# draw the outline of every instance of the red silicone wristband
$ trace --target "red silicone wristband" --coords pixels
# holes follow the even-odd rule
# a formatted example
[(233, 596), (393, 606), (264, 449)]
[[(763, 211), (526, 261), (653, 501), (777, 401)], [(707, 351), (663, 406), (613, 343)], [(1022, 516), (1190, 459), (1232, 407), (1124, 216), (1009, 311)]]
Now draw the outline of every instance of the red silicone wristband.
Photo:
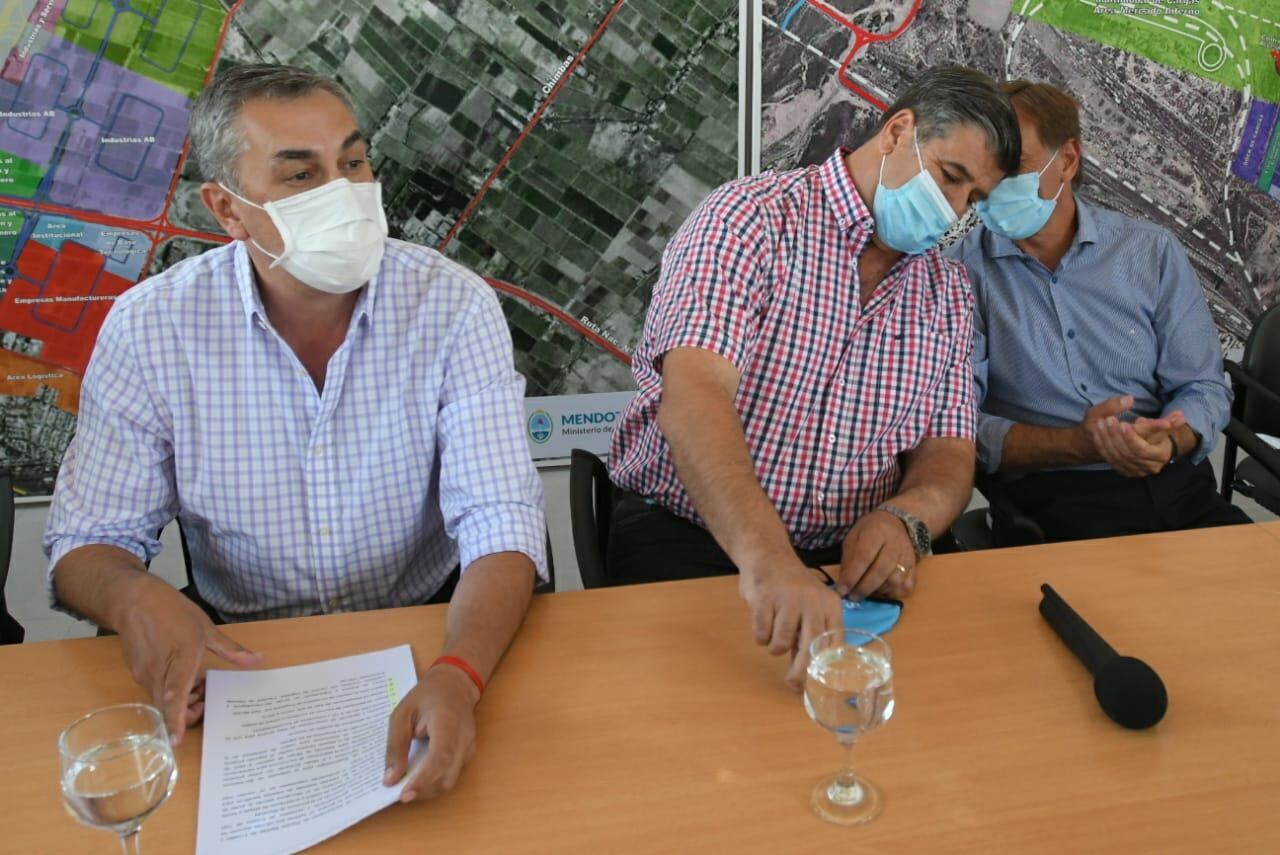
[(476, 670), (468, 663), (464, 660), (455, 656), (446, 655), (438, 657), (433, 663), (431, 667), (438, 665), (451, 665), (463, 671), (472, 681), (476, 686), (479, 692), (483, 695), (484, 687), (484, 682)]

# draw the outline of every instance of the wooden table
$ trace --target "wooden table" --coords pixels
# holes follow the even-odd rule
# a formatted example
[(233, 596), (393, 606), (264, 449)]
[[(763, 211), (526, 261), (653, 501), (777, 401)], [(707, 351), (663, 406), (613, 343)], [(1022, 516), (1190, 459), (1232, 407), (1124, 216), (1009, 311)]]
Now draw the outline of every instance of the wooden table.
[[(835, 740), (806, 718), (800, 699), (782, 685), (783, 662), (756, 648), (732, 578), (541, 596), (479, 710), (479, 750), (454, 793), (436, 802), (392, 807), (318, 848), (320, 852), (689, 852), (1280, 853), (1280, 522), (1264, 525), (934, 558), (890, 639), (894, 651), (897, 709), (894, 719), (856, 749), (855, 759), (886, 793), (886, 811), (874, 824), (850, 830), (827, 825), (810, 814), (806, 799), (814, 781), (841, 763)], [(114, 840), (73, 823), (59, 801), (55, 739), (62, 726), (93, 707), (144, 698), (127, 676), (115, 639), (100, 638), (0, 648), (0, 729), (4, 759), (0, 790), (0, 850), (16, 853), (113, 852)], [(1120, 650), (1144, 658), (1163, 675), (1172, 698), (1166, 719), (1151, 731), (1129, 732), (1107, 721), (1093, 701), (1090, 679), (1038, 616), (1039, 584), (1048, 580)], [(419, 664), (431, 661), (443, 632), (442, 606), (240, 625), (229, 632), (281, 666), (412, 642)], [(198, 730), (179, 750), (181, 778), (173, 798), (146, 824), (143, 842), (150, 853), (190, 852), (194, 845), (200, 747)]]

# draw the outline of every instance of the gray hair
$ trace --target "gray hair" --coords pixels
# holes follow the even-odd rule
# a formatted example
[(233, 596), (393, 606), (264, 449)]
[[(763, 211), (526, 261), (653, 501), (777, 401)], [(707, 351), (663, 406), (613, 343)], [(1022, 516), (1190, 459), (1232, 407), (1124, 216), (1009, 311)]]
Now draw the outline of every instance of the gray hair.
[(354, 113), (354, 107), (350, 97), (343, 87), (331, 77), (298, 67), (275, 64), (251, 64), (233, 67), (216, 75), (194, 102), (189, 120), (190, 152), (204, 178), (239, 191), (237, 161), (247, 146), (238, 121), (240, 110), (247, 101), (258, 98), (293, 100), (321, 90), (337, 97)]
[(999, 167), (1007, 174), (1015, 174), (1019, 170), (1022, 144), (1017, 116), (1009, 98), (991, 78), (975, 70), (959, 66), (941, 66), (927, 70), (884, 112), (877, 130), (882, 129), (891, 117), (904, 109), (910, 109), (915, 116), (920, 141), (948, 136), (953, 126), (962, 123), (974, 125), (984, 132)]

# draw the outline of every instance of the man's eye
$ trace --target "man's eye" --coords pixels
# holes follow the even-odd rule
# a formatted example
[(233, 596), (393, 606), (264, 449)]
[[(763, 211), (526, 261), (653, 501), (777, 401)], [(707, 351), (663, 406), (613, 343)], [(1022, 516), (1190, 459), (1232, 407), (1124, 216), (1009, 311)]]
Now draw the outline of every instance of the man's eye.
[(348, 162), (348, 168), (353, 169), (358, 169), (366, 162), (362, 159), (356, 159)]
[(946, 182), (951, 184), (955, 184), (959, 182), (959, 178), (950, 172), (946, 170), (942, 170), (943, 177)]
[(292, 175), (288, 180), (293, 181), (304, 181), (311, 177), (311, 173), (307, 171), (302, 171)]

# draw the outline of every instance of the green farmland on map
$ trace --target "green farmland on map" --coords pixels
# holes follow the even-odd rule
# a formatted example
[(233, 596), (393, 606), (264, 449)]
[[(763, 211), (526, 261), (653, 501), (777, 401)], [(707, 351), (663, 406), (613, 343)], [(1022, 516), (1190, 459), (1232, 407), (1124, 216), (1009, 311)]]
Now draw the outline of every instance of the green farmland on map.
[(1280, 70), (1277, 66), (1280, 49), (1280, 0), (1157, 0), (1015, 0), (1014, 12), (1030, 18), (1139, 55), (1241, 91), (1249, 91), (1253, 97), (1280, 104)]
[(203, 87), (210, 63), (214, 57), (226, 10), (215, 0), (191, 0), (174, 3), (167, 0), (136, 0), (128, 5), (131, 15), (113, 14), (112, 4), (106, 0), (69, 0), (55, 26), (55, 35), (91, 53), (101, 51), (107, 61), (160, 83), (192, 99)]

